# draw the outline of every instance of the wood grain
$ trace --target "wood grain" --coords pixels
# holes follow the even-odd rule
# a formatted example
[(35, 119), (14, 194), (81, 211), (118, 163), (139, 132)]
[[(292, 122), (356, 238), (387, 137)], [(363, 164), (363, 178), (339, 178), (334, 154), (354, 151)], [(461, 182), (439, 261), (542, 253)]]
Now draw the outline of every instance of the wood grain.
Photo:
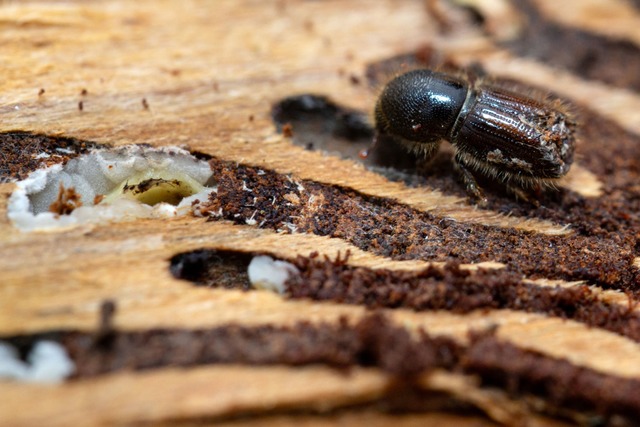
[[(104, 0), (91, 2), (73, 1), (0, 2), (0, 63), (4, 64), (0, 87), (0, 131), (21, 130), (75, 137), (113, 145), (143, 143), (155, 146), (180, 145), (226, 160), (260, 167), (393, 200), (416, 209), (467, 223), (555, 236), (572, 233), (567, 224), (540, 218), (525, 218), (473, 207), (462, 198), (430, 187), (408, 187), (364, 168), (360, 163), (296, 146), (276, 132), (270, 116), (271, 106), (284, 97), (300, 93), (320, 93), (360, 111), (370, 111), (377, 91), (363, 83), (367, 64), (429, 45), (447, 54), (452, 62), (465, 66), (479, 61), (490, 74), (544, 87), (593, 110), (631, 132), (640, 133), (640, 96), (635, 92), (584, 79), (530, 59), (516, 57), (482, 34), (464, 32), (444, 37), (424, 1), (233, 1), (177, 0), (137, 1)], [(395, 260), (363, 250), (343, 240), (306, 234), (284, 234), (225, 221), (209, 222), (202, 218), (149, 219), (72, 228), (64, 231), (24, 233), (14, 228), (7, 218), (7, 200), (15, 184), (0, 184), (0, 337), (68, 328), (90, 332), (97, 327), (100, 304), (107, 299), (117, 301), (116, 328), (123, 330), (212, 327), (231, 323), (289, 325), (299, 320), (334, 323), (343, 315), (353, 323), (365, 313), (364, 307), (290, 300), (268, 293), (199, 288), (171, 276), (168, 259), (178, 253), (204, 248), (270, 253), (286, 259), (316, 251), (331, 258), (350, 251), (349, 264), (366, 267), (416, 271), (430, 264), (427, 260)], [(111, 425), (178, 422), (294, 408), (326, 411), (381, 397), (393, 381), (387, 373), (356, 369), (348, 377), (324, 367), (295, 368), (289, 367), (209, 366), (183, 369), (165, 368), (143, 373), (125, 372), (53, 387), (0, 382), (0, 425)], [(559, 318), (506, 310), (479, 311), (468, 314), (387, 310), (391, 320), (415, 333), (419, 328), (465, 343), (471, 330), (500, 326), (497, 336), (504, 341), (605, 374), (640, 380), (640, 345), (614, 333)], [(503, 424), (548, 423), (499, 390), (484, 390), (467, 377), (454, 375), (447, 380), (424, 379), (424, 389), (443, 389), (482, 408), (493, 420)], [(565, 24), (639, 43), (640, 19), (618, 0), (610, 14), (624, 23), (613, 30), (594, 18), (604, 2), (588, 1), (595, 10), (575, 1), (572, 15), (557, 12)], [(561, 186), (591, 199), (602, 195), (602, 181), (578, 161)], [(593, 288), (592, 293), (609, 304), (632, 304), (622, 292)], [(539, 284), (570, 286), (575, 284), (536, 278)], [(433, 425), (454, 416), (434, 414)], [(502, 264), (485, 264), (486, 268), (502, 269)], [(379, 421), (388, 415), (365, 415)], [(546, 10), (555, 2), (539, 1)]]

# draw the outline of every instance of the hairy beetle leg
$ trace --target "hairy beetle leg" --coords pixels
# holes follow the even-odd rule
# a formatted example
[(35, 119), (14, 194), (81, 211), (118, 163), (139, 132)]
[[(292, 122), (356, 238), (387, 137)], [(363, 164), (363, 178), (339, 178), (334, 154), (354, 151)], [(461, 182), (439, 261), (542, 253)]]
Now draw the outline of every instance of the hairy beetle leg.
[(506, 186), (508, 191), (515, 195), (517, 199), (522, 200), (531, 204), (536, 207), (540, 206), (539, 198), (540, 199), (542, 193), (542, 189), (540, 186), (536, 186), (532, 191), (528, 191), (516, 185), (512, 184), (507, 184)]
[(464, 162), (463, 157), (458, 154), (456, 154), (453, 160), (454, 167), (463, 181), (468, 197), (480, 207), (484, 207), (487, 203), (487, 199), (468, 166)]

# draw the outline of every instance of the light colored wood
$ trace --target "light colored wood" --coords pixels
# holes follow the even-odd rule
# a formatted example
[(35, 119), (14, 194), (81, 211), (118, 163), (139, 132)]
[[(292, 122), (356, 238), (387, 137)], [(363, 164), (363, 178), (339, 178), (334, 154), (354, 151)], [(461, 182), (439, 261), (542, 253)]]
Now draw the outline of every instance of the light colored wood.
[[(480, 60), (489, 72), (545, 86), (578, 100), (634, 131), (639, 131), (640, 97), (629, 92), (580, 79), (528, 60), (513, 58), (474, 35), (445, 41), (436, 34), (436, 26), (421, 1), (335, 1), (177, 0), (143, 1), (58, 1), (0, 2), (0, 62), (4, 71), (0, 84), (0, 131), (20, 130), (67, 135), (115, 145), (146, 142), (155, 146), (184, 145), (229, 160), (257, 165), (305, 179), (346, 186), (370, 195), (394, 198), (413, 207), (468, 222), (556, 235), (572, 232), (563, 224), (521, 219), (471, 207), (463, 200), (429, 189), (416, 189), (388, 181), (353, 162), (296, 147), (276, 133), (270, 118), (271, 105), (283, 97), (298, 93), (318, 92), (356, 109), (371, 110), (376, 90), (349, 81), (352, 74), (362, 78), (366, 63), (416, 49), (427, 41), (449, 51), (460, 64)], [(292, 301), (264, 292), (247, 293), (197, 288), (172, 277), (168, 269), (170, 257), (180, 252), (203, 248), (267, 251), (286, 258), (315, 251), (333, 257), (351, 250), (350, 264), (393, 269), (420, 269), (428, 263), (416, 261), (395, 261), (365, 252), (341, 240), (307, 235), (282, 235), (266, 230), (191, 217), (79, 227), (61, 232), (22, 233), (8, 223), (5, 204), (14, 184), (0, 184), (0, 336), (62, 328), (91, 330), (97, 326), (99, 305), (107, 298), (117, 301), (116, 327), (127, 330), (161, 327), (207, 327), (236, 322), (250, 325), (289, 324), (299, 319), (329, 323), (344, 315), (355, 322), (365, 311), (360, 307)], [(146, 373), (122, 373), (56, 387), (0, 383), (0, 425), (78, 425), (169, 421), (180, 418), (227, 416), (243, 411), (291, 407), (330, 407), (371, 399), (382, 394), (389, 380), (383, 373), (359, 370), (347, 377), (322, 369), (223, 367), (164, 369)], [(393, 320), (413, 331), (419, 328), (465, 342), (468, 331), (500, 324), (499, 335), (505, 341), (605, 373), (640, 379), (640, 347), (626, 338), (559, 319), (508, 311), (485, 311), (462, 315), (443, 312), (417, 313), (400, 310), (389, 313)], [(591, 198), (599, 194), (601, 182), (578, 163), (563, 184)], [(599, 296), (609, 302), (627, 304), (626, 297), (605, 291)], [(486, 397), (469, 385), (467, 397), (480, 401)], [(142, 98), (149, 102), (149, 111), (142, 108)], [(249, 386), (255, 379), (263, 388)], [(599, 101), (606, 92), (608, 105)], [(464, 396), (464, 383), (456, 390)]]
[[(289, 408), (304, 407), (309, 411), (321, 413), (355, 404), (373, 404), (392, 384), (392, 378), (375, 370), (353, 369), (347, 374), (320, 367), (308, 367), (293, 369), (278, 367), (252, 367), (228, 365), (187, 369), (166, 369), (160, 372), (136, 373), (121, 373), (97, 379), (87, 380), (61, 386), (56, 389), (26, 385), (10, 387), (0, 384), (0, 397), (8, 406), (19, 407), (31, 398), (39, 403), (33, 411), (14, 411), (3, 419), (10, 426), (48, 425), (53, 426), (82, 425), (125, 425), (134, 422), (168, 425), (183, 425), (181, 421), (190, 418), (223, 416), (227, 414), (277, 413)], [(457, 374), (436, 371), (419, 378), (418, 385), (427, 389), (451, 393), (461, 401), (474, 404), (491, 414), (499, 422), (513, 425), (544, 426), (561, 426), (565, 424), (534, 415), (520, 402), (508, 398), (505, 393), (497, 390), (481, 390), (473, 379)], [(414, 415), (398, 421), (413, 425), (418, 421), (436, 421), (438, 414), (428, 415)], [(282, 423), (297, 417), (268, 417), (259, 421), (269, 423), (278, 420)], [(481, 418), (470, 425), (492, 425)], [(370, 415), (372, 423), (388, 417)], [(439, 415), (446, 421), (447, 415)]]
[[(640, 44), (640, 33), (637, 26), (640, 19), (640, 14), (637, 9), (633, 7), (632, 2), (621, 0), (593, 0), (585, 2), (578, 0), (565, 1), (560, 5), (552, 0), (535, 0), (545, 15), (562, 24), (618, 39), (625, 39), (636, 44)], [(612, 26), (612, 20), (616, 22)]]
[[(309, 406), (318, 410), (328, 410), (339, 404), (343, 405), (371, 401), (383, 394), (390, 380), (387, 376), (375, 371), (358, 370), (346, 375), (327, 368), (302, 368), (294, 370), (280, 367), (264, 367), (219, 366), (190, 369), (166, 369), (161, 372), (128, 374), (124, 373), (98, 379), (63, 385), (56, 389), (21, 385), (9, 388), (0, 383), (0, 394), (6, 407), (17, 409), (3, 417), (7, 425), (17, 426), (28, 425), (120, 425), (137, 421), (158, 421), (166, 418), (197, 417), (223, 415), (236, 412), (269, 411), (300, 406)], [(32, 398), (38, 409), (30, 411), (23, 405)]]

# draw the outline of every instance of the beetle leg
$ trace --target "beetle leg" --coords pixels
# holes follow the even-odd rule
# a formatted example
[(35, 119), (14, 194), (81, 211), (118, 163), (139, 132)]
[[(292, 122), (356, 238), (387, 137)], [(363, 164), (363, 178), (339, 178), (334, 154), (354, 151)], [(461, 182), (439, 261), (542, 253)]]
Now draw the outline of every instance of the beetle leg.
[(472, 173), (469, 167), (465, 164), (463, 156), (458, 153), (454, 156), (454, 166), (462, 179), (467, 193), (470, 199), (472, 199), (479, 206), (485, 206), (487, 203), (487, 199)]
[(509, 183), (511, 184), (506, 184), (507, 190), (516, 196), (516, 200), (517, 199), (523, 200), (537, 207), (541, 206), (538, 199), (541, 197), (541, 190), (540, 186), (536, 186), (532, 191), (527, 191), (515, 184)]
[(372, 152), (376, 149), (379, 144), (379, 140), (380, 136), (378, 132), (376, 132), (372, 141), (370, 145), (366, 148), (361, 150), (358, 154), (359, 158), (362, 160), (364, 160), (368, 158)]

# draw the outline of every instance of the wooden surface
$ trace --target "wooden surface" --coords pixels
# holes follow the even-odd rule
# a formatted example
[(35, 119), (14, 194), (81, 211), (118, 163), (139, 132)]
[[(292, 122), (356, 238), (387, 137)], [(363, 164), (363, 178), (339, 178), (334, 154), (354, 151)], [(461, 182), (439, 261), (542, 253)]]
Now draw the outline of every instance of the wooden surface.
[[(451, 39), (438, 34), (436, 22), (421, 1), (201, 1), (106, 1), (37, 1), (0, 3), (0, 131), (23, 130), (76, 137), (114, 145), (146, 143), (156, 146), (181, 145), (227, 160), (263, 167), (304, 179), (343, 186), (370, 195), (393, 198), (409, 206), (466, 222), (554, 235), (566, 233), (565, 225), (544, 219), (527, 219), (474, 208), (462, 198), (424, 187), (411, 189), (365, 169), (358, 163), (295, 146), (276, 132), (270, 117), (272, 103), (296, 93), (320, 93), (358, 110), (371, 111), (376, 91), (350, 80), (351, 75), (362, 78), (367, 64), (434, 43), (464, 65), (480, 60), (488, 72), (542, 86), (579, 102), (633, 132), (640, 132), (640, 97), (631, 91), (583, 79), (528, 59), (517, 58), (474, 35)], [(21, 233), (9, 223), (6, 213), (7, 198), (15, 184), (0, 184), (0, 337), (66, 328), (90, 331), (97, 326), (100, 303), (107, 298), (117, 302), (116, 328), (128, 330), (168, 327), (202, 328), (230, 323), (287, 325), (299, 320), (335, 322), (341, 314), (357, 320), (364, 313), (361, 307), (305, 301), (289, 301), (263, 291), (250, 293), (194, 287), (170, 275), (168, 260), (177, 253), (203, 248), (271, 252), (287, 259), (314, 251), (334, 257), (350, 249), (352, 265), (412, 270), (427, 266), (426, 261), (397, 261), (358, 249), (346, 241), (307, 234), (282, 235), (268, 230), (190, 217), (164, 220), (152, 219), (97, 226), (82, 226), (62, 232)], [(284, 407), (331, 407), (372, 400), (392, 381), (384, 372), (361, 370), (346, 378), (320, 366), (301, 369), (240, 366), (210, 366), (187, 369), (166, 368), (142, 373), (125, 372), (53, 387), (0, 382), (0, 425), (74, 425), (173, 422)], [(640, 346), (627, 338), (575, 322), (530, 313), (501, 310), (463, 314), (395, 310), (390, 317), (413, 331), (418, 327), (465, 342), (469, 329), (500, 324), (499, 336), (507, 342), (601, 372), (640, 379)], [(527, 412), (504, 395), (478, 403), (496, 422), (518, 423)], [(598, 197), (600, 182), (578, 159), (569, 177), (561, 185), (589, 197)], [(590, 32), (616, 31), (618, 37), (639, 41), (637, 10), (632, 11), (632, 24), (614, 26), (590, 23)], [(594, 13), (580, 15), (575, 7), (574, 14), (558, 14), (576, 26), (586, 27)], [(625, 306), (628, 298), (619, 292), (594, 290), (604, 300)], [(472, 382), (462, 387), (466, 399), (474, 399)], [(244, 388), (248, 377), (255, 386)]]

